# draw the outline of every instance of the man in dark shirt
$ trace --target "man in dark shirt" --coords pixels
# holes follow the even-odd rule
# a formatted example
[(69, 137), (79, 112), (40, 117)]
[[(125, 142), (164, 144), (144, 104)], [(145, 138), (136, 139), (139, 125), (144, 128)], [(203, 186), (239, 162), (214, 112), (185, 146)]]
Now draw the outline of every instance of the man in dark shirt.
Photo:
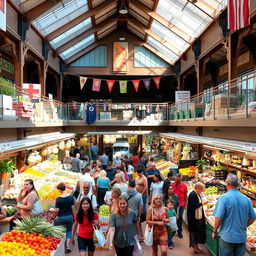
[(112, 162), (109, 162), (108, 164), (107, 171), (106, 169), (107, 177), (111, 180), (109, 181), (113, 181), (115, 177), (116, 172), (117, 173), (116, 169), (112, 167)]
[(71, 161), (72, 171), (75, 172), (79, 172), (77, 173), (81, 172), (81, 166), (80, 155), (81, 154), (77, 153), (75, 159), (74, 157)]
[(170, 184), (173, 177), (173, 173), (170, 171), (167, 175), (167, 179), (164, 180), (163, 188), (162, 192), (165, 193), (165, 191), (169, 184)]
[(150, 188), (152, 181), (153, 183), (153, 178), (155, 174), (160, 174), (159, 170), (157, 169), (156, 168), (156, 164), (154, 163), (152, 163), (151, 168), (146, 171), (145, 176), (147, 177), (148, 181), (148, 194), (150, 194)]

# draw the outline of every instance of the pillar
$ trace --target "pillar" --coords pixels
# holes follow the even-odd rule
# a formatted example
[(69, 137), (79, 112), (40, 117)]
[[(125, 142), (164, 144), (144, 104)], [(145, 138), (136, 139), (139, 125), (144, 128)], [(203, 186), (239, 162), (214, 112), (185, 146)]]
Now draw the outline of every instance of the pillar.
[(61, 76), (55, 76), (57, 88), (57, 100), (61, 102), (62, 102), (62, 96), (63, 80), (63, 75), (59, 75)]

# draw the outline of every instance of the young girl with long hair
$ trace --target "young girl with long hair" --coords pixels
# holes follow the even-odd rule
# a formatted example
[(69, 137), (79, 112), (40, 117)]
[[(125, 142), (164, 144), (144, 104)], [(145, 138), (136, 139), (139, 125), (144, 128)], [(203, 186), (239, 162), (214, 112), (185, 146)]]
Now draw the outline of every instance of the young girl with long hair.
[(97, 213), (93, 211), (93, 209), (91, 201), (88, 197), (84, 197), (81, 201), (79, 207), (78, 213), (75, 217), (75, 223), (73, 226), (72, 234), (72, 238), (71, 240), (72, 244), (76, 244), (74, 239), (76, 232), (78, 224), (79, 224), (78, 231), (78, 245), (80, 256), (85, 256), (87, 248), (88, 248), (88, 254), (89, 256), (93, 256), (94, 255), (95, 247), (93, 240), (94, 226), (98, 226), (99, 222), (98, 220), (99, 218)]

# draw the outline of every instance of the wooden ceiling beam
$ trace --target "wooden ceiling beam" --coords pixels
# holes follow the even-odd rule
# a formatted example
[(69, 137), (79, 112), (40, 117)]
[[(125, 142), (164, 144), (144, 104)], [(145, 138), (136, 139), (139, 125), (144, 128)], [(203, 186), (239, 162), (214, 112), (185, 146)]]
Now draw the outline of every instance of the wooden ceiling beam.
[(116, 14), (114, 15), (113, 15), (106, 20), (103, 21), (99, 24), (89, 29), (72, 39), (66, 43), (62, 45), (56, 49), (57, 53), (59, 54), (64, 51), (71, 47), (73, 45), (79, 42), (87, 37), (92, 34), (95, 33), (95, 34), (110, 23), (111, 21), (116, 20), (118, 15)]
[(71, 63), (82, 56), (94, 49), (100, 45), (100, 43), (98, 42), (96, 42), (87, 47), (83, 49), (77, 53), (66, 60), (65, 59), (65, 63), (69, 65)]
[[(89, 10), (93, 10), (93, 7), (92, 0), (87, 0), (89, 8)], [(96, 26), (96, 20), (94, 14), (91, 19), (92, 19), (92, 23), (93, 27)], [(95, 40), (98, 41), (97, 33), (95, 33), (95, 34), (94, 37), (95, 35)]]
[(112, 4), (117, 2), (117, 0), (107, 0), (109, 1), (105, 1), (97, 6), (93, 9), (86, 12), (82, 14), (65, 25), (57, 29), (45, 37), (50, 41), (52, 40), (65, 32), (78, 24), (91, 17), (95, 15), (105, 9)]
[[(155, 13), (158, 4), (159, 2), (159, 0), (155, 0), (154, 3), (152, 11), (154, 11)], [(153, 20), (152, 16), (151, 18), (150, 16), (149, 24), (149, 28), (151, 28)], [(145, 37), (145, 43), (147, 41), (148, 35), (147, 33)]]
[(145, 5), (139, 1), (135, 0), (129, 0), (129, 2), (147, 14), (152, 18), (156, 20), (169, 29), (178, 36), (189, 43), (194, 39), (191, 36), (181, 29), (174, 24), (169, 21), (155, 12), (156, 11), (153, 11)]
[(28, 21), (31, 22), (40, 16), (47, 11), (61, 2), (63, 1), (61, 0), (51, 1), (47, 0), (42, 3), (38, 5), (30, 10), (24, 13), (25, 16)]

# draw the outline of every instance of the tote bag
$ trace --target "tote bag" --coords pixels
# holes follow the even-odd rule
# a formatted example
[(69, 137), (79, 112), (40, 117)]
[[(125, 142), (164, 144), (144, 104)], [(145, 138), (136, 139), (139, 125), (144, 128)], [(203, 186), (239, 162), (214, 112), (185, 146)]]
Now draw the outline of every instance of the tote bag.
[[(145, 229), (144, 238), (144, 243), (149, 246), (152, 246), (153, 244), (153, 226), (151, 227), (147, 224)], [(153, 207), (152, 209), (152, 220), (153, 218)]]
[(97, 229), (95, 228), (94, 230), (96, 238), (97, 238), (98, 242), (98, 243), (102, 248), (106, 242), (105, 237), (101, 229)]
[[(203, 209), (201, 205), (200, 207), (196, 208), (195, 213), (195, 219), (197, 220), (201, 220), (203, 217), (203, 211), (202, 213)], [(201, 203), (202, 203), (201, 197), (197, 194), (197, 196), (200, 204)]]
[(37, 216), (43, 213), (43, 208), (40, 201), (38, 199), (34, 204), (30, 212), (31, 215), (33, 216)]

